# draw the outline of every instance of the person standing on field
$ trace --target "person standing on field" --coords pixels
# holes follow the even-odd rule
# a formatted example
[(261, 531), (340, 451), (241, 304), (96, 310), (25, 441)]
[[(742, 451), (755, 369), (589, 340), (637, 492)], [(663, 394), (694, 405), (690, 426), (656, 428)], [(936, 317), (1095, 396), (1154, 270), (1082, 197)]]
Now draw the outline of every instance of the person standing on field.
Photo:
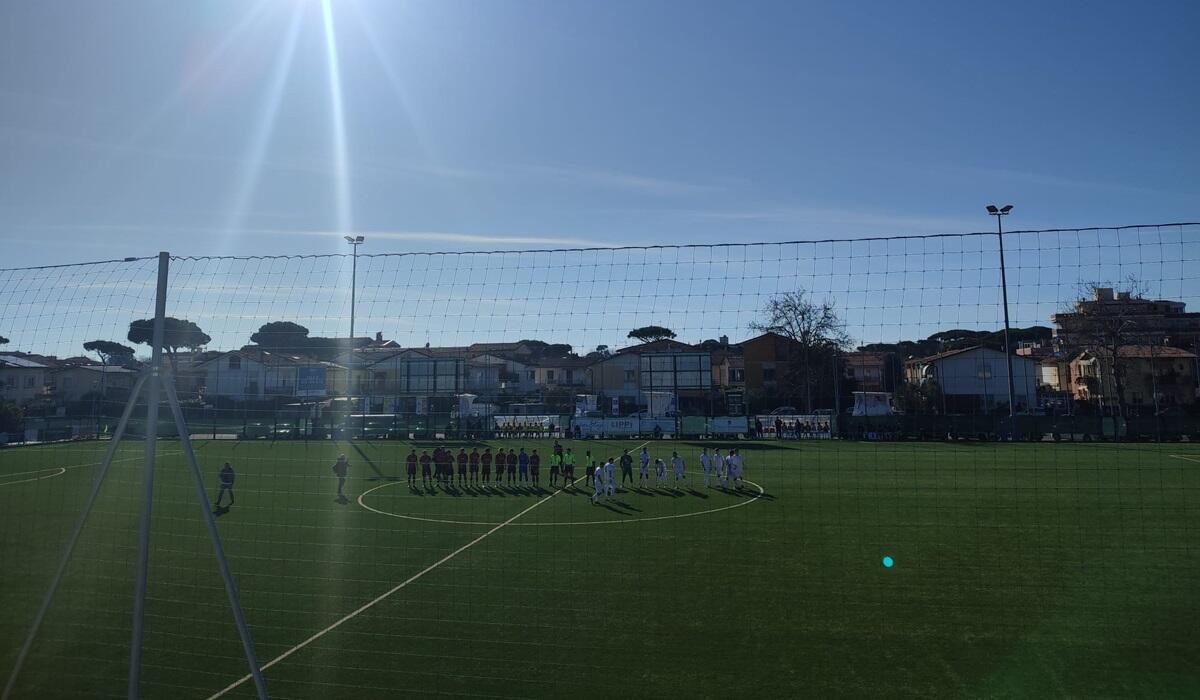
[(590, 450), (587, 450), (585, 456), (585, 472), (587, 483), (590, 485), (594, 485), (596, 469), (596, 463), (592, 456)]
[(343, 502), (347, 500), (344, 494), (344, 487), (346, 483), (348, 475), (348, 461), (345, 454), (340, 454), (332, 469), (337, 479), (337, 499)]
[(632, 486), (633, 482), (633, 478), (632, 467), (633, 459), (630, 455), (628, 450), (626, 448), (620, 458), (621, 476), (621, 484), (623, 488), (627, 480)]
[(594, 492), (592, 498), (592, 503), (595, 504), (599, 502), (605, 493), (604, 476), (604, 468), (593, 469), (591, 480), (594, 488)]
[(606, 462), (604, 466), (604, 480), (607, 494), (611, 497), (615, 494), (617, 486), (615, 473), (616, 467), (613, 459), (610, 457)]
[(707, 451), (706, 447), (702, 449), (699, 459), (703, 473), (703, 477), (706, 488), (710, 487), (710, 479), (712, 463), (711, 462), (711, 458)]
[(419, 460), (421, 468), (422, 484), (424, 488), (432, 488), (432, 469), (431, 467), (432, 459), (428, 451), (423, 451)]
[(416, 488), (416, 473), (418, 461), (418, 457), (414, 448), (406, 458), (406, 470), (408, 485), (412, 488)]
[(215, 504), (215, 509), (220, 510), (224, 494), (228, 492), (230, 499), (229, 506), (233, 505), (235, 501), (233, 487), (236, 479), (236, 475), (230, 463), (226, 461), (219, 473), (219, 489)]
[(674, 470), (674, 483), (676, 488), (681, 480), (686, 481), (685, 466), (684, 460), (677, 452), (673, 452), (672, 463)]
[(557, 486), (562, 466), (563, 456), (561, 452), (556, 452), (551, 455), (550, 462), (550, 471), (549, 484), (552, 489)]
[(533, 449), (529, 459), (529, 467), (531, 480), (533, 486), (540, 489), (540, 456), (538, 453), (537, 449)]
[(563, 474), (563, 489), (569, 485), (574, 487), (575, 479), (575, 463), (576, 459), (572, 449), (567, 448), (564, 455)]
[(482, 470), (482, 476), (481, 480), (482, 484), (486, 486), (490, 481), (493, 457), (491, 452), (490, 447), (485, 447), (484, 451), (480, 457), (480, 461)]
[(458, 484), (465, 487), (466, 485), (469, 457), (464, 448), (460, 448), (460, 452), (457, 456), (457, 464)]
[(480, 460), (481, 456), (477, 447), (475, 447), (469, 457), (470, 484), (477, 485), (478, 481), (480, 466)]
[(507, 482), (510, 486), (515, 483), (517, 466), (519, 461), (518, 455), (514, 449), (510, 448), (506, 457), (507, 475)]

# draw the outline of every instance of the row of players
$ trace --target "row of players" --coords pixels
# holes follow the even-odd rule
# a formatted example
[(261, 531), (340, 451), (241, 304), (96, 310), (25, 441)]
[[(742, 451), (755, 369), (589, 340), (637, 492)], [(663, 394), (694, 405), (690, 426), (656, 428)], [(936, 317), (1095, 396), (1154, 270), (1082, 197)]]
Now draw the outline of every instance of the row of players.
[[(422, 485), (426, 487), (460, 485), (486, 485), (492, 481), (493, 464), (495, 468), (495, 484), (528, 484), (539, 487), (542, 458), (535, 448), (528, 454), (523, 446), (520, 450), (499, 448), (494, 455), (488, 446), (481, 453), (477, 447), (469, 454), (463, 447), (456, 456), (448, 449), (437, 447), (431, 453), (424, 451), (418, 456), (415, 449), (406, 457), (406, 471), (409, 486), (416, 488), (419, 465)], [(731, 449), (726, 457), (718, 448), (710, 455), (707, 448), (702, 448), (699, 458), (706, 486), (710, 486), (713, 478), (726, 487), (731, 481), (740, 489), (744, 464), (738, 449)], [(621, 483), (633, 483), (633, 458), (626, 449), (619, 459), (609, 458), (599, 465), (588, 449), (583, 459), (587, 483), (594, 486), (603, 485), (608, 494), (614, 492), (616, 487), (615, 469), (618, 462), (622, 472)], [(562, 486), (574, 485), (577, 460), (571, 448), (564, 449), (557, 442), (549, 459), (549, 486), (557, 487), (561, 478)], [(638, 486), (648, 486), (651, 456), (644, 446), (639, 456), (640, 465)], [(687, 478), (684, 458), (672, 451), (671, 463), (675, 485)], [(667, 463), (661, 458), (654, 458), (653, 462), (658, 487), (666, 483)]]

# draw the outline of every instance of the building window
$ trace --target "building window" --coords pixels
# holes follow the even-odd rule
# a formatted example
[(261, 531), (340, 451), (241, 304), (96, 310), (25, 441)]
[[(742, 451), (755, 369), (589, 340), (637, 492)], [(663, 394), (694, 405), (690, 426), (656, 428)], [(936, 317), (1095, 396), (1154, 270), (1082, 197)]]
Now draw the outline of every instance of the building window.
[(25, 379), (25, 388), (33, 388), (35, 385), (35, 378), (32, 376), (27, 376)]
[(627, 383), (632, 383), (636, 381), (635, 370), (625, 370), (624, 377), (624, 381)]
[(763, 368), (762, 373), (763, 381), (775, 381), (775, 368)]
[(239, 370), (241, 367), (241, 357), (236, 355), (228, 357), (228, 369), (233, 370)]
[(528, 380), (533, 381), (535, 380), (535, 371), (533, 370), (528, 370), (527, 372), (527, 376)]
[(730, 382), (744, 382), (744, 369), (737, 368), (729, 370), (730, 374)]
[(553, 370), (547, 370), (547, 382), (551, 382), (555, 381), (555, 371)]
[(6, 378), (6, 383), (7, 387), (11, 388), (15, 388), (17, 384), (16, 377), (14, 376), (10, 376)]

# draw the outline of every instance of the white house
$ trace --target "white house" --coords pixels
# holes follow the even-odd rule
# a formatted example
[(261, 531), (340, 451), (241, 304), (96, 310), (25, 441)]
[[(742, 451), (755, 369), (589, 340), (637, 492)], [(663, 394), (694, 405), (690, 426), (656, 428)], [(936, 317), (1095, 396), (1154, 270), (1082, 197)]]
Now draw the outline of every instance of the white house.
[(244, 349), (219, 354), (203, 363), (205, 370), (205, 396), (238, 400), (260, 400), (276, 396), (299, 398), (317, 398), (340, 393), (338, 387), (344, 386), (345, 368), (335, 364), (306, 357), (252, 349)]
[(46, 394), (49, 381), (50, 366), (19, 355), (9, 354), (0, 354), (0, 398), (20, 404), (39, 398)]
[[(1008, 405), (1008, 371), (1005, 353), (981, 346), (942, 352), (928, 357), (912, 359), (906, 362), (906, 379), (912, 383), (936, 380), (945, 398), (945, 412), (965, 414), (986, 413)], [(1036, 406), (1037, 364), (1033, 359), (1012, 354), (1014, 403), (1018, 412), (1026, 411)]]

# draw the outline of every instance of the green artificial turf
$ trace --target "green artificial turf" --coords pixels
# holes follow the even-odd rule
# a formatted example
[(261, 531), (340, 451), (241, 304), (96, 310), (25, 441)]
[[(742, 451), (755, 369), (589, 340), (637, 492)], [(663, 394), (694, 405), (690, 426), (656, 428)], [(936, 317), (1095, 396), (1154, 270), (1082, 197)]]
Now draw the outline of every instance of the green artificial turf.
[[(236, 504), (217, 520), (260, 660), (265, 664), (428, 568), (425, 573), (266, 670), (272, 697), (701, 697), (946, 696), (1179, 697), (1200, 695), (1200, 451), (1189, 445), (777, 442), (740, 442), (750, 482), (740, 494), (704, 487), (696, 456), (705, 442), (653, 442), (655, 456), (679, 449), (689, 461), (686, 487), (620, 492), (612, 502), (593, 506), (586, 486), (558, 493), (542, 466), (541, 489), (493, 487), (417, 493), (407, 488), (402, 460), (410, 445), (399, 442), (197, 441), (196, 445), (211, 498), (221, 461), (237, 468)], [(105, 696), (125, 694), (140, 496), (142, 443), (124, 443), (16, 690), (16, 697)], [(142, 690), (147, 697), (207, 697), (243, 677), (246, 667), (189, 473), (177, 442), (163, 440), (158, 447)], [(6, 679), (89, 488), (105, 443), (74, 443), (0, 450), (0, 679)], [(348, 503), (335, 502), (331, 465), (340, 451), (352, 461)], [(565, 441), (582, 452), (608, 458), (643, 441)], [(500, 440), (492, 446), (537, 448), (546, 456), (551, 440)], [(254, 685), (245, 682), (227, 697), (251, 697)]]

